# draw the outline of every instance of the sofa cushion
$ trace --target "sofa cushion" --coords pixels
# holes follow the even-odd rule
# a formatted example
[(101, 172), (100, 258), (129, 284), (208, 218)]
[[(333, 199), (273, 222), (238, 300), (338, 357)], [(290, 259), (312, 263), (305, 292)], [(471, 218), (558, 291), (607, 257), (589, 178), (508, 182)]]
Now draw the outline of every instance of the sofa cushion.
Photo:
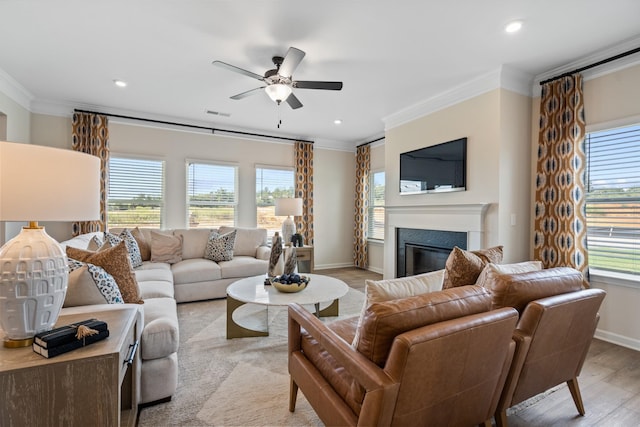
[(503, 246), (498, 246), (476, 251), (467, 251), (455, 246), (446, 261), (443, 283), (443, 289), (466, 285), (474, 285), (478, 277), (487, 263), (493, 263), (498, 264), (502, 262), (503, 254)]
[(497, 275), (493, 281), (487, 288), (492, 294), (492, 308), (512, 307), (522, 314), (528, 303), (534, 300), (580, 290), (584, 288), (584, 278), (581, 272), (575, 269), (567, 267), (559, 267), (523, 273)]
[(174, 294), (175, 295), (173, 282), (159, 281), (152, 280), (148, 281), (139, 282), (140, 292), (142, 298), (146, 301), (153, 298), (174, 298)]
[(143, 360), (162, 358), (167, 356), (177, 351), (179, 344), (179, 332), (178, 325), (176, 301), (171, 298), (151, 298), (146, 301), (144, 307), (144, 326), (141, 339), (141, 356)]
[(407, 331), (435, 323), (487, 311), (491, 308), (491, 294), (484, 288), (475, 285), (458, 287), (401, 299), (374, 303), (366, 309), (362, 324), (358, 327), (359, 340), (356, 350), (383, 368), (392, 344), (396, 336)]
[(163, 262), (171, 264), (178, 262), (182, 260), (182, 235), (175, 236), (153, 231), (151, 233), (151, 262)]
[(177, 229), (173, 232), (176, 236), (180, 235), (183, 239), (182, 254), (182, 259), (203, 258), (205, 253), (209, 235), (212, 230), (210, 229)]
[(237, 229), (233, 250), (234, 256), (249, 256), (256, 257), (257, 248), (261, 246), (267, 246), (267, 230), (262, 228), (247, 228), (222, 226), (218, 231), (222, 235)]
[(475, 284), (479, 286), (488, 287), (492, 287), (492, 284), (496, 277), (501, 274), (508, 274), (523, 273), (533, 271), (538, 271), (542, 269), (542, 261), (527, 261), (523, 262), (510, 264), (499, 264), (489, 263), (484, 267)]
[(233, 250), (236, 234), (236, 229), (228, 233), (220, 235), (217, 231), (211, 231), (209, 236), (204, 255), (204, 258), (216, 262), (233, 260), (234, 250)]
[[(362, 324), (366, 309), (373, 303), (405, 298), (430, 292), (438, 291), (442, 289), (444, 270), (435, 271), (407, 277), (375, 281), (369, 280), (365, 280), (365, 300), (358, 321), (358, 325)], [(359, 333), (360, 329), (356, 327), (356, 333), (352, 343), (352, 347), (357, 349), (359, 338)]]
[(235, 256), (231, 261), (222, 261), (218, 263), (221, 270), (221, 277), (226, 278), (247, 277), (261, 275), (266, 275), (269, 264), (267, 260), (256, 259), (256, 258), (249, 256)]
[(158, 262), (144, 261), (142, 265), (141, 266), (136, 268), (135, 271), (146, 270), (156, 270), (156, 269), (160, 270), (171, 271), (171, 265), (167, 263)]
[(215, 262), (201, 258), (184, 260), (172, 265), (172, 271), (174, 280), (174, 284), (194, 283), (217, 280), (222, 278), (221, 267)]
[(173, 276), (170, 269), (160, 269), (142, 268), (140, 269), (136, 269), (134, 270), (138, 283), (146, 281), (164, 281), (173, 284)]
[(92, 252), (67, 246), (66, 250), (67, 254), (70, 258), (100, 266), (113, 276), (117, 283), (123, 298), (126, 303), (142, 303), (136, 278), (129, 261), (129, 255), (124, 241), (113, 247), (105, 249), (99, 252)]
[(124, 301), (115, 279), (101, 267), (69, 259), (70, 272), (69, 274), (68, 285), (63, 307), (70, 307), (86, 305), (105, 304), (123, 304)]

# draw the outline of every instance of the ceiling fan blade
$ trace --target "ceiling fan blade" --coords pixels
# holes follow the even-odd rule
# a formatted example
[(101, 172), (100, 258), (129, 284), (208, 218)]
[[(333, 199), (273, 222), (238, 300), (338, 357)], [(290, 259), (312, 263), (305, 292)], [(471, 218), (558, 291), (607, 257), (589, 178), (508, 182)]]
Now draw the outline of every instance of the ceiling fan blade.
[(226, 69), (231, 71), (236, 72), (255, 79), (263, 81), (264, 77), (255, 73), (226, 63), (221, 61), (213, 61), (212, 64), (213, 65)]
[(279, 69), (278, 73), (280, 76), (290, 78), (295, 70), (298, 66), (302, 60), (305, 55), (305, 52), (294, 47), (290, 47)]
[(291, 93), (287, 99), (286, 100), (286, 101), (292, 109), (297, 109), (302, 107), (303, 105), (296, 96), (292, 93)]
[(293, 87), (303, 89), (311, 89), (334, 90), (341, 90), (343, 86), (343, 82), (318, 81), (295, 81), (291, 83)]
[(231, 99), (238, 100), (242, 99), (257, 93), (265, 88), (267, 86), (263, 86), (261, 87), (255, 88), (236, 95), (230, 97)]

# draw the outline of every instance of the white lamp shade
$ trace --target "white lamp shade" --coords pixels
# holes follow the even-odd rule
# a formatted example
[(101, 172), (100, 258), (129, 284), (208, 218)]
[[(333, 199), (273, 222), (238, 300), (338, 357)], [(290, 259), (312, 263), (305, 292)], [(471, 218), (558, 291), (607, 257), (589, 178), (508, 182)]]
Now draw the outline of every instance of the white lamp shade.
[(302, 198), (279, 198), (275, 200), (275, 216), (298, 216), (302, 215)]
[(0, 141), (0, 221), (60, 221), (93, 220), (100, 218), (100, 161), (98, 157), (70, 150), (27, 144), (4, 142)]
[(284, 84), (278, 83), (276, 84), (269, 85), (265, 87), (265, 90), (268, 95), (274, 102), (279, 103), (286, 100), (292, 92), (292, 88)]

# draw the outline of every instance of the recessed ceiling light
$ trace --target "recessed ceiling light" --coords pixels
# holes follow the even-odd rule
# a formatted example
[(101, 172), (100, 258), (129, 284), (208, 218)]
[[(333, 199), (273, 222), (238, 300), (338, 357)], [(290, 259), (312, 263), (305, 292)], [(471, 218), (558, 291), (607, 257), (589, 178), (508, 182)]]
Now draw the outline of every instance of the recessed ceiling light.
[(514, 21), (512, 22), (511, 22), (505, 26), (505, 31), (508, 33), (514, 33), (519, 31), (522, 27), (522, 21)]
[(121, 80), (116, 79), (112, 81), (117, 86), (123, 88), (127, 86), (127, 83)]
[(334, 122), (335, 125), (339, 125), (342, 124), (342, 120), (338, 119), (335, 119)]

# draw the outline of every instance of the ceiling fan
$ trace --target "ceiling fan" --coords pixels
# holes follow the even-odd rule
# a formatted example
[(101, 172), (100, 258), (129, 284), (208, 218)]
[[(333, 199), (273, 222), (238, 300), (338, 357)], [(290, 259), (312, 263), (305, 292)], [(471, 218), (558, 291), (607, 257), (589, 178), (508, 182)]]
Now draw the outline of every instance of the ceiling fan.
[(293, 110), (304, 106), (293, 93), (293, 88), (301, 89), (342, 90), (343, 82), (319, 81), (311, 81), (293, 80), (293, 73), (300, 63), (305, 55), (305, 52), (294, 47), (290, 47), (285, 56), (273, 56), (272, 60), (276, 68), (272, 69), (266, 71), (263, 76), (241, 68), (217, 60), (212, 62), (213, 65), (227, 69), (264, 82), (266, 85), (232, 96), (230, 99), (239, 100), (264, 90), (271, 99), (279, 105), (282, 101), (286, 101)]

